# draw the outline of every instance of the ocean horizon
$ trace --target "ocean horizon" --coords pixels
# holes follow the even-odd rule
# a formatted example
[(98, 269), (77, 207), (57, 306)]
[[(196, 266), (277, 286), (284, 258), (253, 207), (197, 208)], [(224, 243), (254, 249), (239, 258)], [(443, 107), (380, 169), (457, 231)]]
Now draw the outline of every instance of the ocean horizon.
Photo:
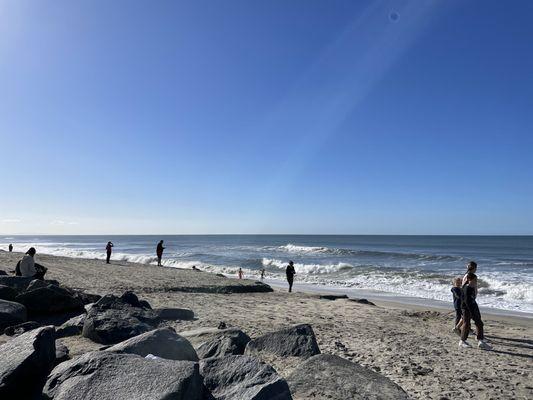
[(377, 291), (394, 295), (451, 302), (451, 279), (464, 274), (466, 262), (473, 260), (477, 262), (480, 285), (478, 301), (480, 306), (533, 314), (533, 236), (521, 235), (334, 235), (219, 234), (153, 235), (0, 235), (0, 249), (6, 249), (11, 242), (15, 251), (23, 252), (33, 245), (39, 253), (80, 258), (105, 259), (105, 245), (109, 239), (115, 244), (112, 260), (156, 264), (155, 248), (158, 240), (164, 240), (166, 248), (163, 259), (163, 266), (190, 269), (193, 265), (207, 271), (235, 276), (239, 268), (243, 269), (246, 278), (259, 278), (259, 271), (264, 267), (268, 279), (284, 280), (284, 269), (290, 259), (294, 261), (297, 274), (297, 283), (319, 287)]

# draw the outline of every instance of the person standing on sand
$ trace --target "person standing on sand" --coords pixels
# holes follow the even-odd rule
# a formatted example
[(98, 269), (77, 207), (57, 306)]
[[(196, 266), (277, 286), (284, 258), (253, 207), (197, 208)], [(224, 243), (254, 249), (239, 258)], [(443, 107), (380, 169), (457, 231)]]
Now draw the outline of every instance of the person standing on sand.
[(163, 245), (164, 241), (162, 240), (161, 239), (157, 246), (156, 250), (156, 254), (158, 259), (158, 266), (160, 266), (163, 264), (161, 263), (162, 259), (163, 252), (165, 248)]
[(289, 261), (289, 263), (287, 267), (286, 268), (286, 275), (289, 286), (289, 292), (292, 292), (292, 288), (294, 279), (294, 275), (296, 274), (293, 261)]
[(243, 279), (243, 272), (242, 268), (239, 268), (238, 273), (238, 277), (239, 279)]
[(262, 268), (260, 271), (260, 279), (263, 280), (264, 280), (265, 274), (265, 268)]
[(13, 245), (11, 244), (9, 244), (8, 248), (9, 252), (12, 252), (13, 248)]
[(108, 264), (110, 264), (110, 260), (112, 252), (112, 247), (113, 249), (114, 245), (111, 241), (109, 241), (106, 246), (106, 255), (107, 253), (106, 262)]
[[(462, 282), (463, 287), (467, 282), (467, 277), (469, 273), (475, 274), (477, 270), (477, 263), (473, 261), (470, 261), (467, 265), (467, 271), (463, 277)], [(475, 291), (475, 297), (477, 297), (478, 290), (477, 279), (472, 283)]]
[(486, 350), (490, 350), (491, 346), (487, 344), (484, 337), (483, 324), (478, 306), (476, 300), (475, 293), (475, 289), (477, 286), (477, 276), (471, 272), (466, 275), (466, 283), (462, 289), (462, 309), (463, 313), (462, 318), (463, 321), (461, 329), (461, 339), (459, 343), (459, 348), (467, 348), (472, 347), (466, 341), (470, 331), (471, 323), (471, 319), (473, 319), (476, 326), (476, 334), (478, 342), (478, 348)]

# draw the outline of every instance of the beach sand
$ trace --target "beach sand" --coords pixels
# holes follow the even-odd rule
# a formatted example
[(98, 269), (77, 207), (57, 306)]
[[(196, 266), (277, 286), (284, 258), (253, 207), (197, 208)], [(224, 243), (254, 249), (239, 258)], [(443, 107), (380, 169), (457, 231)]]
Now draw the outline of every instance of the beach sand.
[[(217, 326), (222, 320), (229, 326), (239, 327), (252, 337), (292, 324), (307, 323), (312, 325), (322, 352), (334, 354), (357, 362), (386, 376), (398, 384), (414, 399), (454, 399), (463, 398), (486, 399), (533, 399), (533, 319), (484, 314), (486, 336), (495, 350), (483, 351), (474, 347), (465, 351), (457, 349), (458, 337), (452, 333), (453, 313), (421, 306), (403, 305), (392, 301), (380, 302), (375, 306), (361, 304), (344, 299), (334, 301), (319, 299), (316, 293), (300, 293), (296, 282), (294, 294), (278, 289), (269, 293), (218, 294), (176, 291), (181, 286), (201, 287), (205, 282), (227, 279), (203, 272), (113, 261), (109, 266), (102, 261), (38, 255), (38, 261), (50, 269), (46, 279), (55, 279), (64, 285), (102, 295), (109, 293), (120, 294), (126, 290), (132, 290), (142, 299), (148, 300), (153, 307), (190, 307), (196, 315), (196, 320), (170, 323), (178, 332), (199, 327)], [(70, 349), (72, 356), (101, 347), (81, 336), (61, 339)], [(284, 378), (293, 370), (299, 359), (268, 359)], [(11, 270), (22, 254), (0, 252), (0, 269)], [(475, 345), (477, 341), (470, 339), (470, 343)], [(7, 339), (0, 336), (0, 343)]]

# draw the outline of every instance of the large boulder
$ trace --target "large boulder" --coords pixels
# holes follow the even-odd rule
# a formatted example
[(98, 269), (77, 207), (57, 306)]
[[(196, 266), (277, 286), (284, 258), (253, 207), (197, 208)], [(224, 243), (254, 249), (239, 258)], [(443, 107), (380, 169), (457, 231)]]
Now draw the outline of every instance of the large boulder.
[(154, 360), (146, 359), (136, 355), (107, 352), (91, 352), (59, 364), (50, 374), (43, 391), (47, 399), (60, 400), (117, 400), (121, 399), (134, 400), (201, 400), (203, 391), (202, 382), (197, 363), (189, 361), (179, 361), (158, 359)]
[(336, 355), (321, 354), (312, 357), (299, 364), (287, 379), (293, 396), (295, 400), (302, 400), (312, 398), (338, 400), (352, 399), (357, 400), (408, 400), (409, 398), (402, 388), (384, 376), (371, 370), (367, 369), (356, 363), (351, 362)]
[(0, 285), (8, 286), (14, 289), (19, 293), (25, 290), (34, 279), (33, 277), (8, 276), (0, 276)]
[(4, 300), (0, 300), (0, 331), (3, 331), (7, 327), (19, 324), (25, 322), (27, 319), (27, 310), (25, 306), (19, 303)]
[(160, 321), (156, 313), (152, 310), (134, 306), (126, 299), (112, 295), (106, 295), (93, 305), (88, 312), (83, 325), (82, 335), (96, 342), (104, 344), (114, 344), (154, 329)]
[(45, 284), (41, 283), (35, 284), (32, 282), (24, 293), (18, 295), (15, 299), (19, 303), (24, 304), (27, 308), (29, 313), (38, 314), (46, 314), (61, 313), (80, 310), (83, 310), (83, 304), (79, 298), (75, 297), (71, 291), (65, 288), (57, 286), (53, 284)]
[(43, 325), (35, 321), (28, 321), (23, 323), (11, 326), (8, 327), (4, 329), (4, 334), (7, 336), (17, 336), (22, 334), (28, 331), (39, 328)]
[(191, 343), (185, 338), (179, 335), (171, 327), (166, 327), (153, 330), (128, 339), (109, 348), (106, 351), (122, 353), (136, 354), (144, 357), (149, 354), (166, 359), (179, 360), (198, 361), (198, 357)]
[(47, 376), (54, 364), (56, 356), (55, 351), (55, 336), (53, 327), (43, 327), (25, 333), (16, 337), (0, 346), (0, 399), (31, 399), (39, 393), (45, 381)]
[(202, 328), (193, 330), (181, 332), (180, 335), (184, 336), (191, 342), (200, 358), (217, 357), (221, 357), (227, 355), (241, 355), (243, 354), (247, 344), (250, 340), (249, 336), (241, 330), (237, 328), (220, 329), (216, 328)]
[(204, 380), (204, 384), (210, 395), (206, 395), (206, 399), (227, 400), (237, 399), (250, 400), (288, 400), (292, 399), (287, 382), (279, 376), (275, 370), (270, 366), (261, 362), (255, 358), (241, 355), (232, 355), (219, 358), (209, 358), (200, 361), (200, 370)]
[(71, 318), (65, 322), (60, 326), (56, 330), (56, 336), (59, 338), (74, 336), (81, 334), (85, 320), (86, 314), (84, 313), (77, 316)]
[(9, 286), (4, 285), (0, 285), (0, 299), (4, 300), (13, 301), (17, 295), (18, 293), (16, 290)]
[(320, 350), (317, 343), (315, 335), (311, 326), (307, 324), (302, 324), (283, 329), (278, 331), (268, 333), (249, 342), (246, 347), (245, 354), (252, 355), (264, 352), (284, 357), (289, 356), (307, 358), (320, 353)]
[(165, 320), (194, 320), (194, 313), (192, 310), (184, 308), (155, 308), (154, 310), (157, 314), (160, 319)]

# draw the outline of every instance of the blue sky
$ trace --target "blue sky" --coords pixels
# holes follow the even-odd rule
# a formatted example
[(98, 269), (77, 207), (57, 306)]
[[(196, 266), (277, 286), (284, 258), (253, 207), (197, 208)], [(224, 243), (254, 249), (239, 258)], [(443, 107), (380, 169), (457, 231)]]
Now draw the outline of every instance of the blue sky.
[(529, 1), (285, 1), (53, 1), (3, 0), (0, 9), (0, 233), (28, 233), (288, 233), (435, 234), (533, 234), (533, 3)]

